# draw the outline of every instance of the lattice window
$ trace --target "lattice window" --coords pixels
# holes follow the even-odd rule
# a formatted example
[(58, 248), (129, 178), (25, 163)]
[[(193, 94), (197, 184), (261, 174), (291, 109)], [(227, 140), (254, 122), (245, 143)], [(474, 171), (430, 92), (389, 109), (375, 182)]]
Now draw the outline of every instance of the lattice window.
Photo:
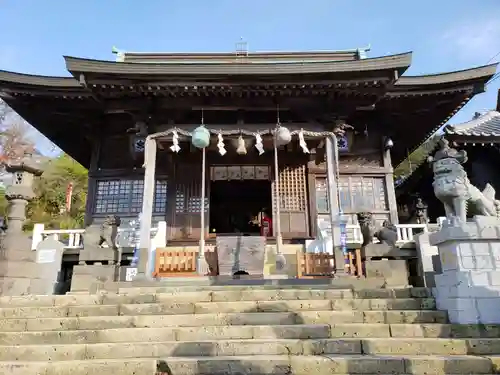
[(178, 213), (184, 213), (185, 211), (185, 197), (184, 192), (180, 191), (181, 190), (176, 190), (175, 207), (175, 212)]
[[(365, 209), (375, 211), (388, 211), (384, 179), (383, 178), (369, 177), (341, 176), (338, 182), (338, 187), (340, 203), (343, 212), (356, 212), (361, 209)], [(328, 197), (325, 193), (327, 180), (326, 178), (316, 178), (316, 202), (319, 213), (325, 213), (330, 211), (324, 209), (324, 207), (329, 207), (329, 202)]]
[(153, 213), (165, 213), (167, 208), (167, 181), (157, 180), (156, 183), (154, 199)]
[[(95, 200), (95, 208), (94, 212), (97, 214), (112, 214), (135, 215), (141, 212), (142, 207), (144, 184), (144, 180), (105, 180), (97, 181)], [(162, 213), (166, 212), (167, 198), (167, 182), (159, 180), (156, 183), (153, 210), (154, 213)]]
[(328, 213), (330, 210), (330, 205), (328, 191), (328, 182), (327, 178), (316, 178), (315, 182), (316, 192), (316, 205), (317, 213), (321, 214), (322, 213)]
[[(281, 211), (306, 211), (306, 183), (305, 166), (299, 166), (295, 167), (286, 167), (281, 170), (278, 179), (280, 194), (279, 198)], [(273, 183), (273, 198), (275, 198), (275, 188)], [(275, 204), (275, 199), (273, 199), (273, 207)]]
[[(201, 197), (196, 189), (195, 189), (193, 184), (189, 184), (185, 185), (179, 185), (176, 190), (175, 213), (201, 213)], [(204, 211), (208, 213), (209, 200), (206, 196), (205, 201)]]

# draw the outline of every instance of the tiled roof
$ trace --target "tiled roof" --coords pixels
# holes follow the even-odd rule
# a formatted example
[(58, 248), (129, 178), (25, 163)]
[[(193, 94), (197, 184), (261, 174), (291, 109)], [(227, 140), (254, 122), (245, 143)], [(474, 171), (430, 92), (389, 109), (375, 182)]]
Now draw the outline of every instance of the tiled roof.
[(464, 123), (451, 126), (447, 126), (444, 130), (445, 134), (450, 135), (485, 137), (491, 136), (496, 137), (500, 137), (500, 112), (494, 111), (490, 111), (470, 121)]

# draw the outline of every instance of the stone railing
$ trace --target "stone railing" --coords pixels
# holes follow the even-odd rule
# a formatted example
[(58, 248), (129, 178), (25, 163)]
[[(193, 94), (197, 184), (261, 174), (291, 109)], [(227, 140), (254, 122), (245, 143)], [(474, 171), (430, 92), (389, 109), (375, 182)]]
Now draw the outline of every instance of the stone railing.
[[(84, 229), (62, 229), (48, 230), (44, 228), (44, 224), (35, 224), (33, 229), (32, 240), (32, 250), (35, 250), (38, 244), (46, 238), (51, 237), (63, 243), (66, 249), (83, 249), (83, 237)], [(164, 232), (165, 238), (164, 242), (166, 242), (166, 222), (159, 222), (157, 227), (151, 229), (152, 236), (155, 237), (160, 232)], [(120, 238), (128, 235), (132, 235), (133, 229), (131, 228), (118, 228), (118, 242), (120, 242)]]

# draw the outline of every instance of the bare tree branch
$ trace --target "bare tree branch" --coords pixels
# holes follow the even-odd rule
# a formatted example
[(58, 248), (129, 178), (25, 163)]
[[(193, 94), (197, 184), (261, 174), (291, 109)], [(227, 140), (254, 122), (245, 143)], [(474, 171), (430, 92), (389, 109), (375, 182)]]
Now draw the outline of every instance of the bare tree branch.
[(28, 124), (21, 118), (17, 116), (10, 116), (6, 118), (0, 123), (0, 164), (4, 164), (11, 160), (17, 159), (23, 156), (25, 153), (34, 151), (34, 144), (29, 138), (29, 134), (31, 130), (31, 126)]

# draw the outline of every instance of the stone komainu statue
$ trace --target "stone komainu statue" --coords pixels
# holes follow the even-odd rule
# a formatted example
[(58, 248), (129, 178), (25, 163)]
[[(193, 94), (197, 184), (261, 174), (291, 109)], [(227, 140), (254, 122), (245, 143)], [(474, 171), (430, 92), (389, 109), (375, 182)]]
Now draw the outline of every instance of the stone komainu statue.
[(385, 220), (382, 225), (382, 228), (375, 233), (375, 237), (379, 240), (381, 244), (383, 244), (387, 245), (392, 248), (396, 247), (396, 243), (398, 238), (396, 226), (389, 221), (390, 220)]
[(107, 216), (100, 228), (100, 237), (98, 245), (102, 247), (105, 242), (109, 248), (116, 250), (118, 249), (117, 242), (118, 227), (121, 225), (121, 220), (118, 216), (114, 215), (109, 215), (111, 216)]
[(373, 237), (377, 238), (381, 243), (387, 245), (391, 247), (395, 247), (397, 240), (397, 227), (388, 220), (384, 221), (382, 227), (378, 231), (374, 222), (372, 214), (368, 212), (361, 212), (357, 214), (358, 222), (360, 226), (361, 233), (363, 237), (363, 241), (362, 245), (363, 248), (373, 243)]
[(376, 232), (375, 226), (371, 212), (358, 212), (357, 215), (358, 224), (360, 225), (360, 229), (363, 239), (362, 247), (364, 247), (372, 243), (373, 243), (373, 239)]
[(486, 216), (494, 216), (498, 217), (500, 212), (500, 202), (495, 199), (495, 190), (490, 184), (486, 184), (485, 190), (481, 191), (470, 182), (463, 166), (467, 161), (467, 153), (464, 151), (458, 151), (450, 146), (448, 141), (444, 138), (439, 141), (439, 148), (433, 157), (429, 157), (429, 161), (432, 165), (434, 177), (433, 186), (435, 195), (443, 204), (448, 221), (454, 224), (465, 223), (467, 214), (468, 205), (473, 204), (480, 214)]
[(91, 261), (107, 261), (111, 264), (115, 264), (117, 262), (119, 266), (121, 262), (121, 251), (118, 247), (117, 241), (118, 233), (118, 228), (122, 222), (118, 216), (108, 216), (102, 224), (92, 224), (87, 227), (83, 236), (83, 249), (80, 253), (80, 264)]
[[(112, 215), (107, 217), (102, 224), (93, 224), (87, 227), (83, 235), (83, 242), (84, 248), (80, 255), (81, 259), (83, 253), (87, 253), (86, 257), (91, 257), (84, 260), (96, 259), (103, 256), (104, 244), (106, 244), (107, 248), (116, 253), (118, 249), (117, 240), (118, 228), (121, 223), (121, 219), (117, 216)], [(119, 264), (122, 256), (118, 253), (118, 262)], [(114, 260), (110, 262), (114, 265)]]

